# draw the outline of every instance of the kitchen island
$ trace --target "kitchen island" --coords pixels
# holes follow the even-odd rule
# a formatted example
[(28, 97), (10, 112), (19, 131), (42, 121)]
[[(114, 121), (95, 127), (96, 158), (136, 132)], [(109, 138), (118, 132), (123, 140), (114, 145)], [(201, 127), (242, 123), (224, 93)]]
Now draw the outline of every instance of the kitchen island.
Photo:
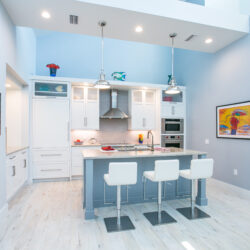
[[(83, 188), (83, 206), (85, 209), (85, 219), (94, 219), (95, 217), (94, 208), (116, 205), (116, 187), (106, 186), (104, 180), (104, 174), (108, 173), (109, 163), (112, 162), (137, 162), (138, 166), (137, 175), (137, 183), (126, 188), (126, 186), (122, 186), (121, 197), (122, 204), (129, 204), (156, 201), (157, 197), (157, 184), (149, 181), (145, 184), (143, 173), (145, 171), (154, 170), (154, 160), (178, 159), (180, 162), (180, 169), (190, 169), (190, 160), (197, 158), (206, 158), (206, 153), (204, 152), (171, 148), (166, 149), (162, 148), (159, 148), (154, 151), (146, 150), (125, 151), (103, 152), (98, 149), (83, 150), (84, 183)], [(165, 182), (162, 194), (162, 200), (170, 200), (188, 198), (191, 196), (191, 181), (181, 177), (176, 181), (171, 181)], [(196, 200), (196, 204), (203, 206), (207, 205), (206, 190), (206, 180), (198, 180), (198, 190)]]

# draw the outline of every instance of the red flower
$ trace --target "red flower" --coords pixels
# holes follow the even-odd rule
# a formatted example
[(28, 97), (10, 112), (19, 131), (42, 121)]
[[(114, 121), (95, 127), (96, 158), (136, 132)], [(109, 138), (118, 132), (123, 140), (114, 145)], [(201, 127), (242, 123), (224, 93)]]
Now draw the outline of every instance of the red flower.
[(59, 69), (60, 68), (59, 65), (58, 65), (51, 63), (52, 64), (47, 64), (46, 67), (51, 68)]

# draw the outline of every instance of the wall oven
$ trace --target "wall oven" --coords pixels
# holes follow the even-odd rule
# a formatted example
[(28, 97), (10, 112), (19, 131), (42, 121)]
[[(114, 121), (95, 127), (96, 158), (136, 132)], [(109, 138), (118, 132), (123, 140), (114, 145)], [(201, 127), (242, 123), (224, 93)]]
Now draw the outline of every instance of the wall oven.
[(184, 120), (182, 119), (167, 119), (163, 118), (161, 124), (161, 134), (183, 134), (184, 132)]
[(162, 135), (161, 138), (161, 146), (164, 147), (171, 147), (180, 148), (184, 148), (184, 139), (183, 135)]

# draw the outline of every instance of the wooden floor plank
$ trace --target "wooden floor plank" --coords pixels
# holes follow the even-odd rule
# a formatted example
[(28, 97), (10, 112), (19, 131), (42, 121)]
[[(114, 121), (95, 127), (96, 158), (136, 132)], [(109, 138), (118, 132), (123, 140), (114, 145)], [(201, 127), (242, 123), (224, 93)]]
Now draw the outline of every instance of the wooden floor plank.
[(98, 249), (109, 250), (158, 250), (205, 249), (250, 250), (250, 192), (216, 180), (210, 179), (207, 186), (209, 206), (200, 208), (212, 216), (211, 218), (200, 220), (190, 221), (177, 212), (176, 208), (188, 206), (189, 200), (179, 200), (164, 202), (163, 209), (176, 219), (177, 223), (152, 227), (143, 215), (144, 212), (155, 211), (157, 207), (155, 203), (150, 203), (122, 206), (122, 215), (128, 215), (137, 229), (130, 231), (107, 234), (103, 218), (117, 215), (115, 207), (100, 208), (96, 210), (97, 220), (85, 221), (82, 206), (82, 182), (78, 180), (69, 182), (37, 183), (26, 187), (10, 202), (4, 237), (0, 241), (0, 250), (94, 250)]

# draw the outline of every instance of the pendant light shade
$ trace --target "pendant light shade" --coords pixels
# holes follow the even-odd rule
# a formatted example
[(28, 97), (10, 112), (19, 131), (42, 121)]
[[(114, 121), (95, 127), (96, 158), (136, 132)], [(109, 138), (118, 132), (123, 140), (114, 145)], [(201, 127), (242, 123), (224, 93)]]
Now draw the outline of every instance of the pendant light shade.
[(179, 94), (181, 91), (179, 87), (177, 85), (176, 80), (174, 76), (174, 38), (178, 35), (175, 33), (173, 33), (169, 35), (172, 40), (172, 72), (171, 79), (169, 83), (169, 85), (167, 89), (165, 91), (166, 94), (174, 95), (175, 94)]
[(109, 89), (110, 87), (110, 83), (105, 79), (104, 66), (104, 45), (103, 28), (106, 26), (106, 22), (104, 21), (100, 21), (98, 24), (101, 28), (102, 45), (101, 64), (101, 70), (100, 74), (99, 79), (95, 84), (95, 88), (104, 89)]

